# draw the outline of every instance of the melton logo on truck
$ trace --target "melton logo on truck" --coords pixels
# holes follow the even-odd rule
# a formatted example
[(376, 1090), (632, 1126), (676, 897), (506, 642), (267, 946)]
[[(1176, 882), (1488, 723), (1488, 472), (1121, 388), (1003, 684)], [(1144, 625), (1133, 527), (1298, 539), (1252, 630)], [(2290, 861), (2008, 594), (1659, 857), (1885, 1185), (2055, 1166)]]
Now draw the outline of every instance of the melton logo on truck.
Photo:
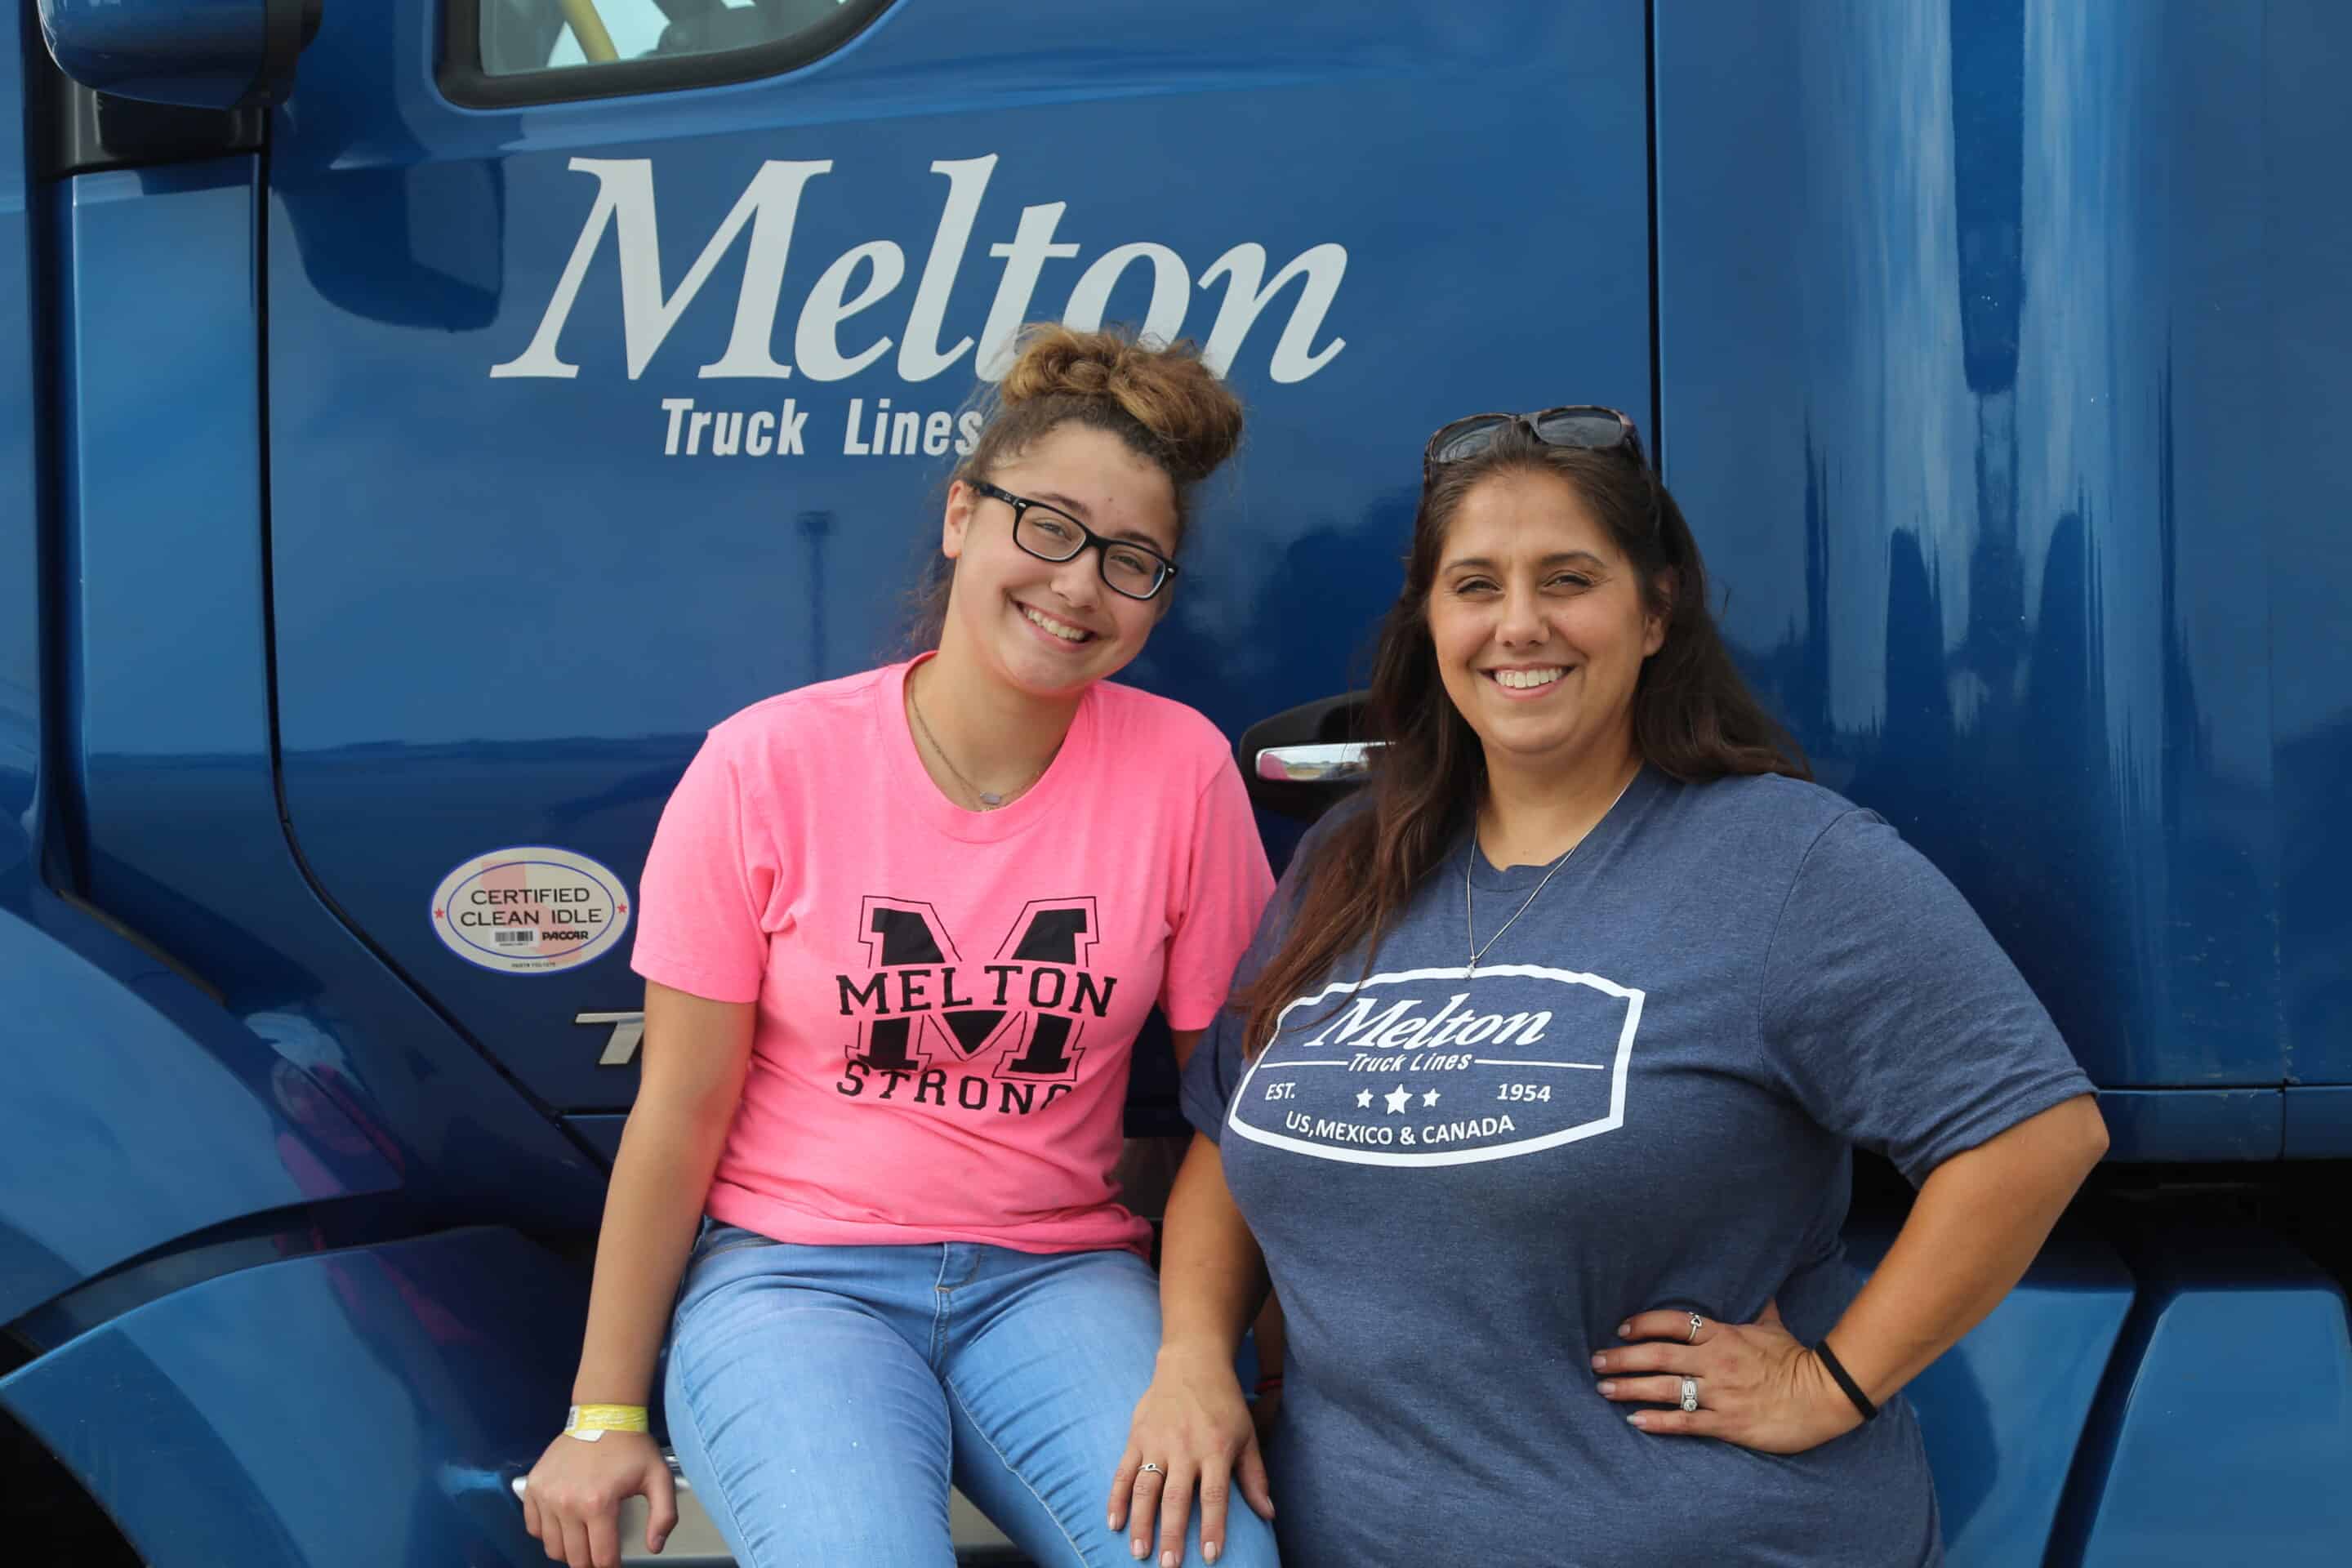
[[(1081, 260), (1081, 246), (1056, 238), (1068, 202), (1024, 205), (1003, 238), (974, 239), (997, 154), (930, 163), (948, 183), (940, 218), (909, 297), (908, 250), (893, 238), (868, 239), (834, 256), (804, 288), (793, 328), (790, 360), (778, 358), (775, 331), (788, 286), (795, 228), (814, 184), (835, 169), (833, 159), (765, 161), (675, 288), (663, 280), (653, 159), (572, 158), (568, 167), (596, 181), (595, 197), (531, 338), (518, 355), (489, 366), (491, 378), (576, 379), (582, 366), (563, 357), (562, 339), (609, 229), (616, 258), (626, 376), (635, 382), (648, 370), (676, 325), (747, 231), (730, 334), (721, 353), (695, 369), (698, 380), (838, 382), (890, 360), (900, 382), (924, 384), (971, 359), (979, 377), (994, 382), (1011, 365), (1018, 327), (1051, 310), (1038, 297), (1049, 269)], [(1148, 273), (1151, 290), (1142, 331), (1170, 341), (1191, 330), (1213, 371), (1227, 374), (1279, 299), (1290, 301), (1265, 363), (1272, 382), (1293, 384), (1320, 373), (1345, 349), (1347, 340), (1324, 331), (1346, 272), (1349, 253), (1337, 242), (1312, 245), (1277, 268), (1264, 244), (1234, 242), (1198, 270), (1171, 246), (1139, 240), (1112, 247), (1086, 260), (1056, 312), (1063, 321), (1086, 331), (1100, 326), (1114, 289), (1132, 268)], [(763, 398), (754, 406), (715, 405), (680, 395), (661, 401), (657, 429), (667, 456), (797, 456), (814, 449), (847, 455), (936, 456), (970, 450), (973, 427), (952, 408), (890, 409), (887, 399), (814, 410), (802, 396)], [(950, 332), (949, 301), (978, 242), (999, 268), (992, 301), (976, 331)], [(896, 297), (905, 299), (904, 316), (855, 320)], [(1213, 316), (1194, 310), (1213, 297)]]

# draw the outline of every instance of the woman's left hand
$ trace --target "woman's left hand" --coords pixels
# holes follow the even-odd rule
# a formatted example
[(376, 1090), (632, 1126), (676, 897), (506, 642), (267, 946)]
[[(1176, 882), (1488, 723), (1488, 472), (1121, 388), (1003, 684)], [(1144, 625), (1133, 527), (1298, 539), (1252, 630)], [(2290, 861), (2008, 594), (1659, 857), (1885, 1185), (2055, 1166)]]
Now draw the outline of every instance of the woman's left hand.
[[(1768, 1302), (1757, 1322), (1735, 1325), (1700, 1317), (1694, 1334), (1694, 1313), (1682, 1310), (1652, 1310), (1636, 1315), (1619, 1327), (1619, 1338), (1637, 1342), (1595, 1353), (1592, 1363), (1602, 1396), (1622, 1403), (1672, 1405), (1670, 1409), (1636, 1411), (1628, 1419), (1645, 1433), (1713, 1437), (1765, 1452), (1788, 1454), (1810, 1449), (1862, 1424), (1860, 1415), (1811, 1350), (1787, 1331), (1773, 1303)], [(1681, 1409), (1684, 1378), (1695, 1380), (1697, 1409)]]

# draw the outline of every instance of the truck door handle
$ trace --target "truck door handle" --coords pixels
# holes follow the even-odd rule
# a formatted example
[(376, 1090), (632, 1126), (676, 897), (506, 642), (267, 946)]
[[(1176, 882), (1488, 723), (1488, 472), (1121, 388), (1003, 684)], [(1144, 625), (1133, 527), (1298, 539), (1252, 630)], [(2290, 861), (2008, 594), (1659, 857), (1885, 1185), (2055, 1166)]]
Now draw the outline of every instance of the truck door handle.
[(1369, 773), (1371, 743), (1349, 742), (1265, 747), (1257, 752), (1255, 765), (1255, 775), (1264, 780), (1302, 783), (1344, 783), (1360, 780)]

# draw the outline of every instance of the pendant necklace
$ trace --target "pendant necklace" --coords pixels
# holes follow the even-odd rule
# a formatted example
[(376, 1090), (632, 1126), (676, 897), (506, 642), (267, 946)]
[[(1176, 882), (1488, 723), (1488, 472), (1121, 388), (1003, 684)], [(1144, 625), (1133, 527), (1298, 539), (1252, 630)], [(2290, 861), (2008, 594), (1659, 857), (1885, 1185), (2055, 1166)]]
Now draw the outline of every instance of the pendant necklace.
[(950, 773), (980, 803), (982, 810), (997, 809), (1035, 784), (1058, 752), (1058, 747), (1023, 784), (1009, 792), (1000, 793), (982, 790), (959, 768), (925, 721), (910, 683), (907, 690), (908, 707), (920, 733)]
[[(1526, 900), (1483, 946), (1476, 943), (1471, 912), (1472, 869), (1480, 853), (1475, 814), (1472, 837), (1465, 869), (1465, 944), (1469, 951), (1467, 977), (1475, 978), (1478, 962), (1511, 927), (1534, 901), (1555, 874), (1564, 867), (1615, 806), (1633, 782), (1631, 776), (1593, 825), (1553, 863)], [(1638, 767), (1633, 776), (1640, 776)]]

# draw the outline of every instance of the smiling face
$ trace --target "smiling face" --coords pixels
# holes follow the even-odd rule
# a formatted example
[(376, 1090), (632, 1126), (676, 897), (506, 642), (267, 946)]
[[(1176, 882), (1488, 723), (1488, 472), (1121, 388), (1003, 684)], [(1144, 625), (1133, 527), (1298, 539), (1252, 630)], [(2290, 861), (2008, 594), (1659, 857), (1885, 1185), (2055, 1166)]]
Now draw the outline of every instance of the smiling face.
[(1440, 679), (1454, 704), (1480, 739), (1492, 766), (1572, 768), (1590, 759), (1613, 764), (1633, 752), (1633, 699), (1644, 659), (1663, 646), (1664, 620), (1645, 599), (1638, 575), (1570, 482), (1541, 470), (1508, 469), (1482, 480), (1461, 500), (1447, 531), (1425, 612)]
[[(1098, 552), (1090, 547), (1066, 563), (1049, 563), (1022, 550), (1013, 541), (1013, 508), (958, 483), (951, 489), (943, 527), (942, 552), (956, 563), (940, 651), (971, 660), (1019, 691), (1036, 697), (1066, 697), (1119, 670), (1137, 656), (1173, 595), (1171, 584), (1150, 601), (1138, 601), (1111, 590), (1100, 576)], [(1008, 492), (1067, 511), (1104, 538), (1134, 540), (1172, 558), (1179, 542), (1174, 488), (1166, 472), (1109, 432), (1067, 423), (1045, 434), (985, 478)]]

